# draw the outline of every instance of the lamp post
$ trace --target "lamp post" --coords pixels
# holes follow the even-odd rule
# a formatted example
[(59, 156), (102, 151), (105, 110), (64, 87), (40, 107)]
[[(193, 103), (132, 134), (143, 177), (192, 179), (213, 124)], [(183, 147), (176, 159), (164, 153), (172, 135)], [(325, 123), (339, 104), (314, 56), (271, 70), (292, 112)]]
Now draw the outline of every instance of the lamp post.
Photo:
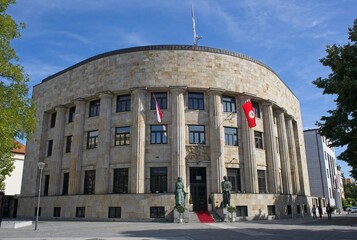
[(39, 211), (40, 205), (40, 199), (41, 189), (42, 173), (45, 166), (45, 163), (43, 162), (38, 162), (38, 167), (40, 170), (39, 189), (38, 187), (38, 200), (37, 204), (36, 215), (35, 230), (38, 230), (37, 226), (38, 226)]

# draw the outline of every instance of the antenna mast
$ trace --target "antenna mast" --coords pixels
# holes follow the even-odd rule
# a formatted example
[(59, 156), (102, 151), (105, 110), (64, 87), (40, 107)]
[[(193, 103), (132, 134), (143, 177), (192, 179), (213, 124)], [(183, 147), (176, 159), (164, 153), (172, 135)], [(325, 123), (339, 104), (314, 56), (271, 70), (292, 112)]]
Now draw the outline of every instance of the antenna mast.
[(198, 41), (199, 40), (203, 38), (202, 36), (198, 36), (196, 33), (195, 21), (194, 10), (193, 3), (192, 5), (192, 20), (193, 36), (193, 45), (196, 46)]

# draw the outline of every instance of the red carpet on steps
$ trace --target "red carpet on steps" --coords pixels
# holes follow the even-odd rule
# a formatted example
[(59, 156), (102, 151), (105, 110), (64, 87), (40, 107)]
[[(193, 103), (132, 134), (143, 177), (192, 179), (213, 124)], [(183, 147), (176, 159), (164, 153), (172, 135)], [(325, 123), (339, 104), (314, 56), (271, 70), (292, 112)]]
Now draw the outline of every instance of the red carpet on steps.
[(216, 222), (214, 220), (208, 211), (199, 211), (195, 212), (198, 217), (198, 219), (199, 219), (201, 223), (212, 223)]

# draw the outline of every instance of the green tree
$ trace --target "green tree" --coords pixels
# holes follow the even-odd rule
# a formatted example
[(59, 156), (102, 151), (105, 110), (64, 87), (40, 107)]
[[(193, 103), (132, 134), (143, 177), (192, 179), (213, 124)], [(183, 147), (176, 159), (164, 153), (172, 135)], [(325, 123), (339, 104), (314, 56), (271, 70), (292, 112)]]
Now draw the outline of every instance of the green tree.
[(353, 183), (349, 183), (349, 184), (344, 185), (345, 198), (348, 199), (346, 198), (356, 199), (357, 201), (357, 185)]
[(24, 139), (33, 132), (35, 124), (35, 114), (34, 107), (31, 101), (28, 97), (28, 88), (27, 84), (29, 80), (27, 74), (26, 75), (23, 68), (19, 63), (19, 59), (15, 51), (11, 46), (10, 41), (20, 37), (20, 29), (25, 28), (24, 24), (17, 24), (6, 12), (10, 4), (15, 4), (16, 0), (0, 0), (0, 190), (4, 190), (4, 181), (7, 176), (11, 175), (13, 168), (12, 150), (17, 147), (16, 139)]
[(354, 22), (353, 27), (349, 28), (349, 41), (346, 45), (338, 46), (335, 44), (326, 48), (327, 56), (321, 59), (320, 62), (325, 66), (329, 67), (331, 71), (327, 78), (317, 78), (313, 83), (319, 88), (323, 89), (323, 94), (327, 94), (336, 96), (335, 102), (336, 104), (336, 109), (328, 111), (329, 116), (322, 116), (320, 120), (317, 124), (320, 133), (331, 141), (330, 145), (335, 147), (346, 146), (346, 150), (339, 155), (338, 158), (347, 162), (352, 169), (350, 174), (357, 180), (357, 43), (357, 18)]

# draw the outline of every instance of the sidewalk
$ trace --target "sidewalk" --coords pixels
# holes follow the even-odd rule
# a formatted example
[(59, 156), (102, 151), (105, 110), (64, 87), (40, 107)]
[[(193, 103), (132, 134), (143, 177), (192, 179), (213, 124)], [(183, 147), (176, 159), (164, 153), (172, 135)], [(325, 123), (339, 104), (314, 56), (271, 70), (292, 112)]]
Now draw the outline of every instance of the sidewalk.
[[(181, 224), (177, 223), (153, 222), (96, 222), (74, 221), (40, 221), (36, 232), (34, 229), (34, 225), (16, 229), (0, 229), (0, 239), (4, 240), (11, 239), (73, 239), (143, 239), (147, 240), (160, 239), (218, 239), (222, 238), (224, 233), (225, 239), (236, 239), (240, 235), (246, 237), (240, 239), (279, 239), (284, 236), (290, 240), (294, 239), (294, 235), (299, 234), (299, 236), (310, 236), (311, 233), (320, 231), (321, 239), (333, 239), (328, 237), (338, 233), (348, 234), (341, 239), (354, 239), (357, 234), (357, 214), (343, 214), (339, 215), (333, 215), (331, 221), (325, 216), (321, 219), (303, 218), (249, 221), (230, 223), (212, 223), (208, 224), (196, 223), (185, 223)], [(309, 237), (304, 239), (310, 239)]]

